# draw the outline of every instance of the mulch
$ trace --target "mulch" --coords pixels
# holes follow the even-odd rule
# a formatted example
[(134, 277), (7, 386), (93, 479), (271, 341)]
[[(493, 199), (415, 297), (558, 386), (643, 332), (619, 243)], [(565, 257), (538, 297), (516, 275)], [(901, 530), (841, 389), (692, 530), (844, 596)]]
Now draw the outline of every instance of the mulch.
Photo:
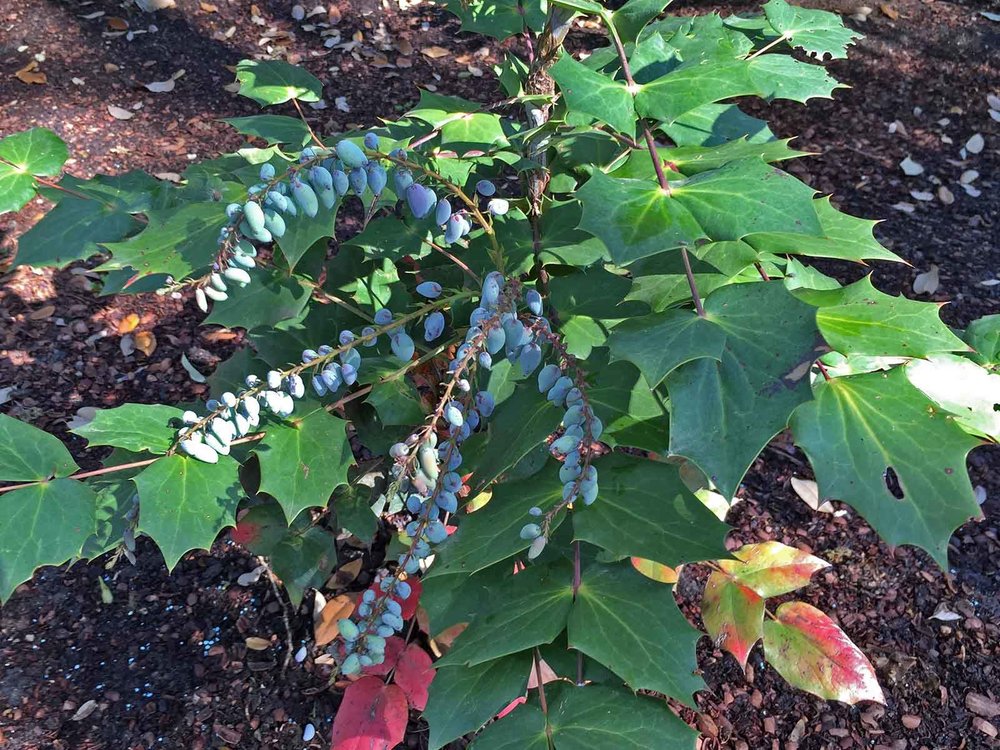
[[(178, 0), (178, 8), (150, 14), (108, 0), (80, 3), (46, 0), (0, 0), (0, 135), (37, 125), (53, 128), (70, 144), (73, 174), (117, 173), (133, 169), (178, 174), (186, 164), (240, 146), (240, 138), (217, 119), (256, 113), (256, 106), (225, 91), (237, 60), (280, 46), (326, 81), (326, 108), (307, 111), (313, 126), (329, 134), (403, 111), (417, 100), (417, 85), (486, 101), (501, 96), (488, 76), (479, 77), (503, 52), (495, 42), (462, 33), (444, 11), (425, 4), (344, 1), (333, 9), (344, 50), (290, 18), (290, 2)], [(190, 553), (169, 576), (153, 544), (140, 542), (137, 567), (93, 564), (42, 570), (0, 610), (0, 749), (325, 748), (339, 696), (312, 658), (284, 670), (288, 621), (295, 650), (310, 637), (310, 617), (278, 600), (265, 579), (244, 587), (235, 581), (257, 561), (223, 537), (211, 554)], [(698, 694), (705, 750), (946, 749), (996, 747), (1000, 693), (1000, 462), (996, 448), (979, 448), (969, 456), (973, 483), (986, 489), (985, 520), (962, 527), (951, 540), (949, 569), (941, 572), (920, 550), (887, 547), (856, 513), (839, 505), (835, 514), (814, 513), (791, 491), (790, 477), (810, 477), (803, 455), (779, 442), (756, 462), (729, 517), (733, 544), (774, 539), (812, 551), (833, 564), (800, 596), (834, 616), (873, 661), (886, 692), (887, 706), (832, 704), (791, 689), (754, 650), (747, 673), (702, 638), (698, 661), (709, 689)], [(879, 289), (912, 296), (916, 274), (939, 267), (942, 314), (954, 326), (1000, 310), (998, 218), (1000, 214), (1000, 126), (987, 114), (986, 93), (1000, 94), (1000, 26), (977, 13), (1000, 10), (997, 0), (895, 0), (850, 23), (867, 35), (847, 60), (831, 64), (833, 75), (852, 86), (828, 101), (748, 105), (815, 158), (795, 161), (789, 169), (856, 215), (887, 219), (875, 231), (912, 265), (878, 264), (871, 269), (823, 265), (844, 281), (871, 271)], [(64, 437), (85, 467), (96, 460), (66, 428), (78, 408), (127, 402), (186, 402), (203, 393), (178, 364), (182, 353), (206, 373), (242, 345), (241, 332), (201, 328), (193, 306), (153, 295), (96, 297), (89, 263), (61, 271), (16, 269), (0, 284), (0, 409)], [(17, 239), (45, 209), (38, 200), (14, 216), (0, 217), (0, 271), (16, 251)], [(121, 322), (133, 312), (158, 343), (152, 355), (122, 352)], [(678, 598), (695, 623), (700, 571), (693, 569), (678, 585)], [(34, 59), (48, 82), (30, 86), (13, 76)], [(963, 159), (958, 149), (977, 131), (987, 139), (983, 153)], [(141, 86), (183, 71), (173, 92), (155, 94)], [(425, 726), (413, 719), (405, 746), (425, 748)], [(909, 179), (897, 166), (908, 155), (925, 167), (925, 174)], [(958, 184), (963, 170), (979, 171), (974, 198)], [(673, 4), (679, 13), (721, 6), (690, 0)], [(271, 640), (263, 652), (246, 648), (250, 635)], [(109, 103), (136, 113), (126, 121), (111, 117)], [(307, 722), (317, 727), (316, 740), (301, 741)], [(949, 204), (936, 197), (942, 184), (955, 196)], [(580, 48), (594, 43), (582, 32), (571, 41)], [(829, 1), (831, 7), (856, 13), (855, 4)], [(748, 10), (755, 4), (734, 1), (725, 10)], [(910, 191), (933, 193), (932, 201), (915, 200)], [(942, 607), (957, 619), (930, 619)]]

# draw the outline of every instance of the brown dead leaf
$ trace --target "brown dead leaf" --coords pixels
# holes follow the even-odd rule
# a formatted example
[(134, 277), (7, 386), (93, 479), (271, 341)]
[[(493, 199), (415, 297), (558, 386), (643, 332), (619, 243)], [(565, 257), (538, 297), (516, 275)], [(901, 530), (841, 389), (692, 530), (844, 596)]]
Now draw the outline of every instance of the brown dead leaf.
[(218, 7), (211, 3), (205, 2), (201, 2), (200, 7), (201, 11), (207, 13), (218, 13)]
[(128, 110), (117, 106), (109, 104), (107, 107), (109, 114), (116, 119), (123, 120), (133, 119), (134, 115), (134, 112)]
[(218, 343), (231, 341), (238, 338), (239, 334), (235, 331), (228, 329), (212, 329), (199, 332), (200, 338), (209, 343)]
[(388, 59), (384, 54), (378, 53), (372, 58), (371, 63), (373, 67), (380, 68), (391, 67), (391, 64)]
[(117, 325), (117, 330), (119, 334), (125, 334), (134, 330), (140, 324), (140, 317), (134, 313), (129, 313), (120, 320)]
[(315, 641), (317, 646), (323, 646), (333, 641), (338, 636), (337, 621), (349, 617), (353, 613), (355, 605), (347, 595), (340, 595), (327, 602), (314, 624)]
[(38, 66), (38, 62), (33, 60), (21, 69), (15, 72), (15, 76), (21, 81), (26, 84), (41, 85), (47, 83), (47, 76), (42, 72), (37, 70)]
[(412, 68), (412, 62), (411, 58), (403, 56), (399, 56), (396, 61), (396, 66), (399, 68)]
[(127, 31), (129, 27), (128, 22), (123, 18), (111, 16), (106, 19), (107, 25), (111, 30), (118, 31)]
[(450, 51), (439, 46), (435, 45), (434, 46), (426, 47), (420, 50), (423, 55), (432, 59), (437, 59), (451, 55)]
[(414, 49), (412, 44), (409, 40), (404, 38), (399, 40), (396, 44), (396, 49), (402, 54), (406, 56), (412, 55)]
[(47, 305), (28, 314), (27, 317), (30, 320), (41, 320), (46, 319), (52, 316), (56, 309), (54, 305)]
[(880, 4), (880, 9), (883, 14), (892, 20), (897, 20), (899, 17), (899, 13), (891, 5), (887, 3)]
[(344, 588), (353, 582), (360, 573), (363, 566), (363, 559), (359, 557), (339, 567), (334, 573), (329, 584), (333, 588), (340, 589)]
[(430, 639), (429, 644), (433, 653), (439, 658), (449, 650), (455, 640), (467, 627), (468, 623), (457, 623), (441, 632), (436, 636)]
[(269, 649), (271, 646), (271, 641), (264, 638), (253, 636), (249, 636), (245, 641), (247, 648), (256, 651), (263, 651)]
[(146, 331), (135, 334), (134, 339), (135, 348), (148, 357), (155, 351), (157, 345), (156, 336), (151, 332)]

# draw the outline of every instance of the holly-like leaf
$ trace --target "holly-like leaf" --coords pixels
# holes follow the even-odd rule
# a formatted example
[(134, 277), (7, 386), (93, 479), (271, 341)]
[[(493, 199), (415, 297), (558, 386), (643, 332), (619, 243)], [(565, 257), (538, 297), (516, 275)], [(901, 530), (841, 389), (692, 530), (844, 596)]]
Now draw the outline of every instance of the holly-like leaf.
[(433, 659), (417, 643), (411, 643), (402, 653), (397, 661), (394, 676), (394, 681), (404, 692), (411, 708), (418, 711), (423, 711), (426, 707), (428, 700), (428, 689), (435, 677), (435, 671), (432, 665)]
[(991, 373), (968, 359), (948, 354), (935, 354), (924, 360), (920, 359), (910, 360), (905, 369), (909, 381), (940, 407), (954, 414), (957, 422), (969, 432), (990, 437), (995, 441), (1000, 441), (1000, 375)]
[(674, 194), (664, 192), (654, 180), (611, 178), (598, 170), (576, 194), (582, 204), (583, 212), (579, 228), (603, 240), (616, 264), (626, 266), (642, 258), (685, 246), (691, 246), (698, 240), (708, 237), (696, 218)]
[(318, 207), (316, 216), (310, 217), (300, 211), (295, 217), (285, 214), (286, 231), (282, 236), (276, 239), (276, 243), (287, 263), (289, 269), (294, 269), (310, 249), (323, 240), (334, 237), (335, 224), (342, 201), (338, 201), (332, 208), (327, 208), (321, 201)]
[(786, 232), (819, 235), (822, 229), (813, 200), (814, 190), (791, 175), (767, 164), (759, 158), (739, 160), (671, 185), (672, 197), (687, 209), (707, 236), (715, 241), (738, 240), (755, 232)]
[(847, 47), (862, 35), (845, 26), (841, 18), (832, 12), (795, 6), (781, 0), (771, 0), (762, 7), (767, 20), (775, 31), (794, 46), (804, 50), (811, 55), (822, 59), (826, 54), (834, 58), (847, 58)]
[(530, 652), (525, 651), (470, 667), (458, 666), (439, 668), (429, 690), (429, 696), (424, 713), (429, 726), (428, 750), (437, 750), (453, 740), (478, 729), (497, 714), (502, 708), (525, 692), (532, 661)]
[(58, 174), (68, 157), (68, 147), (55, 133), (47, 129), (38, 127), (10, 135), (0, 140), (0, 214), (9, 211), (17, 211), (35, 196), (35, 181), (32, 176), (53, 176)]
[(773, 541), (744, 545), (732, 553), (736, 560), (719, 559), (715, 562), (738, 583), (747, 587), (761, 597), (768, 598), (782, 595), (808, 585), (814, 573), (830, 566), (826, 561), (795, 548)]
[(518, 574), (491, 592), (489, 609), (482, 615), (475, 617), (463, 633), (459, 636), (451, 650), (438, 662), (438, 666), (459, 665), (472, 666), (552, 641), (565, 627), (568, 614), (573, 603), (571, 570), (569, 565), (535, 566)]
[(470, 744), (469, 750), (547, 750), (551, 747), (546, 734), (546, 719), (540, 708), (533, 704), (520, 705), (500, 720), (492, 723)]
[(289, 530), (289, 526), (279, 505), (275, 502), (266, 502), (252, 507), (244, 513), (229, 534), (232, 541), (245, 547), (257, 555), (270, 556), (279, 542), (285, 538)]
[(7, 482), (27, 482), (71, 475), (79, 468), (62, 442), (57, 438), (27, 423), (13, 418), (4, 414), (0, 414), (0, 480)]
[(175, 454), (158, 460), (132, 479), (139, 493), (141, 508), (138, 530), (148, 535), (156, 542), (164, 557), (168, 570), (172, 570), (181, 557), (190, 549), (208, 549), (222, 529), (234, 523), (234, 512), (243, 495), (238, 476), (238, 462), (223, 456), (217, 464), (209, 464)]
[(288, 144), (294, 147), (303, 147), (310, 139), (310, 134), (307, 126), (302, 120), (292, 117), (277, 115), (259, 115), (246, 117), (226, 118), (222, 120), (230, 125), (240, 133), (261, 138), (272, 144)]
[(800, 298), (817, 307), (817, 323), (824, 338), (833, 349), (847, 355), (894, 356), (924, 357), (934, 353), (969, 350), (967, 345), (940, 320), (938, 304), (891, 296), (876, 290), (870, 281), (872, 277), (868, 276), (844, 288), (820, 291), (802, 290), (796, 293)]
[(981, 513), (965, 468), (967, 452), (980, 442), (957, 426), (951, 417), (933, 408), (926, 397), (909, 383), (901, 367), (886, 373), (879, 372), (839, 378), (817, 385), (815, 400), (799, 407), (791, 419), (794, 439), (808, 456), (816, 474), (821, 500), (839, 499), (856, 507), (888, 543), (913, 544), (927, 550), (942, 567), (947, 567), (947, 545), (954, 528)]
[(227, 300), (213, 303), (211, 313), (203, 323), (232, 327), (242, 327), (248, 329), (260, 327), (272, 327), (281, 322), (296, 318), (304, 309), (310, 297), (310, 287), (295, 275), (289, 276), (279, 271), (253, 271), (253, 282), (247, 288), (234, 290)]
[(572, 517), (575, 538), (591, 542), (617, 556), (635, 556), (652, 559), (671, 566), (725, 555), (724, 537), (729, 529), (689, 491), (682, 481), (676, 467), (663, 463), (626, 456), (604, 459), (597, 464), (600, 478), (599, 502), (575, 510)]
[(171, 426), (171, 420), (179, 420), (183, 413), (181, 409), (167, 405), (125, 404), (117, 408), (97, 410), (92, 421), (71, 431), (85, 438), (91, 446), (109, 445), (135, 452), (146, 451), (155, 454), (164, 454), (174, 443), (176, 429)]
[(587, 270), (552, 278), (549, 289), (551, 304), (559, 313), (559, 330), (570, 353), (580, 357), (590, 357), (593, 348), (604, 344), (611, 329), (632, 316), (642, 314), (647, 308), (640, 302), (627, 303), (623, 302), (630, 285), (628, 279), (599, 268), (592, 268)]
[(764, 646), (766, 659), (792, 686), (807, 691), (825, 699), (841, 701), (852, 705), (865, 700), (885, 703), (884, 696), (873, 667), (865, 656), (840, 628), (823, 612), (803, 602), (788, 602), (778, 607), (774, 620), (768, 620), (764, 625)]
[(336, 713), (331, 731), (331, 750), (390, 750), (403, 741), (408, 717), (407, 701), (403, 690), (397, 685), (384, 683), (379, 676), (365, 676), (348, 686)]
[[(528, 548), (531, 542), (522, 540), (518, 532), (525, 525), (530, 507), (538, 507), (546, 511), (562, 499), (561, 486), (556, 482), (540, 482), (536, 477), (520, 481), (502, 483), (494, 486), (491, 498), (485, 506), (471, 513), (458, 515), (458, 530), (436, 549), (437, 559), (426, 577), (430, 579), (438, 576), (458, 573), (466, 576), (471, 575)], [(566, 515), (560, 513), (553, 521), (553, 528), (557, 528)], [(548, 462), (554, 472), (554, 462)]]
[(706, 630), (716, 646), (731, 653), (745, 669), (750, 651), (763, 634), (764, 600), (751, 589), (742, 585), (726, 573), (715, 571), (708, 578), (701, 603), (701, 614)]
[(291, 529), (279, 540), (270, 553), (272, 568), (284, 585), (293, 606), (298, 607), (306, 590), (310, 588), (318, 588), (325, 582), (338, 561), (334, 536), (328, 531), (319, 527), (304, 524)]
[(0, 529), (0, 602), (8, 599), (18, 585), (31, 578), (35, 569), (44, 565), (58, 565), (80, 555), (84, 544), (96, 530), (96, 511), (97, 495), (90, 487), (78, 481), (62, 478), (44, 482), (0, 495), (0, 515), (3, 519)]
[(712, 322), (689, 311), (674, 309), (646, 316), (631, 318), (616, 326), (609, 336), (608, 343), (613, 359), (632, 361), (637, 366), (652, 387), (658, 386), (673, 369), (687, 362), (704, 357), (720, 360), (726, 339), (724, 331)]
[(665, 453), (668, 442), (669, 416), (667, 412), (667, 400), (661, 389), (653, 390), (635, 366), (627, 362), (607, 363), (608, 349), (594, 350), (588, 361), (588, 369), (595, 373), (591, 379), (588, 397), (593, 408), (605, 426), (601, 441), (613, 446), (619, 445), (639, 448), (657, 453)]
[(972, 358), (984, 366), (994, 366), (1000, 363), (1000, 315), (987, 315), (972, 322), (963, 334), (963, 339), (976, 351)]
[(268, 426), (265, 437), (253, 449), (260, 463), (261, 478), (260, 491), (268, 493), (279, 502), (289, 523), (303, 510), (310, 507), (325, 507), (335, 488), (348, 482), (347, 470), (355, 462), (346, 431), (346, 422), (319, 409), (299, 420)]
[(142, 232), (123, 241), (103, 244), (112, 256), (96, 270), (113, 270), (131, 268), (141, 276), (157, 273), (169, 274), (179, 281), (198, 269), (205, 267), (211, 262), (218, 247), (218, 235), (227, 220), (222, 206), (215, 201), (187, 203), (177, 208), (151, 210), (147, 212), (148, 223)]
[(620, 37), (625, 41), (631, 42), (635, 40), (648, 22), (657, 17), (672, 0), (629, 0), (611, 15), (611, 20)]
[(672, 403), (670, 453), (690, 458), (711, 480), (725, 497), (731, 498), (754, 459), (775, 434), (784, 429), (794, 408), (810, 398), (808, 373), (820, 344), (813, 310), (793, 297), (779, 281), (730, 285), (717, 290), (704, 301), (707, 318), (725, 330), (727, 339), (721, 362), (704, 357), (676, 368), (666, 380)]
[(664, 131), (678, 147), (691, 146), (716, 146), (733, 141), (745, 140), (749, 143), (765, 143), (775, 140), (775, 136), (770, 130), (765, 121), (749, 116), (733, 104), (713, 104), (700, 106), (680, 116), (672, 123), (664, 123), (661, 127)]
[(693, 692), (703, 687), (702, 681), (694, 674), (697, 667), (694, 648), (700, 633), (691, 627), (678, 608), (670, 589), (642, 576), (627, 562), (613, 565), (593, 564), (583, 572), (581, 585), (569, 616), (568, 631), (569, 645), (601, 663), (620, 676), (635, 690), (646, 689), (666, 694), (690, 705)]
[(527, 28), (538, 30), (544, 26), (545, 17), (544, 6), (537, 0), (533, 0), (515, 5), (503, 0), (480, 0), (470, 3), (459, 0), (444, 0), (448, 10), (460, 19), (463, 31), (481, 34), (501, 40), (520, 33)]
[(636, 117), (632, 94), (623, 83), (595, 71), (576, 61), (568, 52), (564, 52), (550, 71), (565, 99), (570, 112), (587, 115), (609, 125), (619, 131), (628, 135), (634, 135)]
[(237, 66), (236, 75), (240, 85), (239, 93), (265, 106), (279, 104), (295, 99), (305, 102), (315, 102), (320, 100), (322, 93), (322, 83), (303, 68), (278, 60), (242, 60)]

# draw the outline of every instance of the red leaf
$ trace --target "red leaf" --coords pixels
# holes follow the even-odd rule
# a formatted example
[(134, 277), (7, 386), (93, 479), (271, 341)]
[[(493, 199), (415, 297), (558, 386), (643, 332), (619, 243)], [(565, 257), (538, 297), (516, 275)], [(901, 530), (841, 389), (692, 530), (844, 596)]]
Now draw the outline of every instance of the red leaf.
[(761, 636), (764, 614), (764, 600), (753, 591), (739, 583), (726, 573), (717, 571), (712, 573), (706, 584), (701, 605), (702, 618), (708, 633), (718, 647), (732, 654), (739, 662), (741, 666), (745, 668), (750, 650)]
[(498, 713), (496, 718), (499, 720), (503, 718), (509, 714), (520, 705), (526, 703), (527, 699), (526, 696), (520, 696), (510, 703)]
[(408, 713), (406, 697), (402, 689), (395, 685), (387, 685), (377, 676), (366, 676), (348, 686), (336, 714), (331, 733), (331, 750), (389, 750), (403, 741), (408, 718)]
[(760, 596), (767, 598), (785, 594), (807, 585), (815, 572), (830, 566), (826, 561), (802, 551), (775, 541), (745, 545), (733, 553), (737, 560), (718, 560), (719, 565), (740, 583), (756, 592)]
[[(398, 602), (401, 607), (401, 616), (403, 620), (408, 620), (415, 616), (422, 590), (422, 584), (419, 578), (414, 577), (410, 577), (405, 580), (411, 586), (411, 592), (408, 598), (405, 600), (394, 594), (391, 598)], [(375, 593), (377, 597), (382, 597), (383, 593), (377, 584), (374, 583), (368, 588)]]
[(240, 520), (231, 531), (230, 535), (233, 542), (243, 546), (247, 546), (253, 542), (259, 535), (261, 528), (261, 524), (247, 520)]
[(382, 663), (370, 666), (364, 669), (366, 674), (383, 676), (387, 674), (396, 667), (400, 657), (406, 647), (406, 643), (404, 639), (398, 636), (393, 636), (386, 639), (385, 658)]
[(436, 673), (432, 666), (433, 660), (424, 650), (415, 644), (410, 644), (401, 655), (398, 660), (394, 677), (394, 681), (404, 692), (412, 708), (419, 711), (424, 710), (428, 699), (428, 688)]
[(867, 699), (884, 704), (884, 696), (873, 667), (863, 653), (825, 613), (803, 602), (790, 602), (780, 606), (776, 612), (776, 619), (764, 623), (764, 641), (765, 655), (770, 664), (793, 686), (829, 700), (836, 700), (851, 704)]

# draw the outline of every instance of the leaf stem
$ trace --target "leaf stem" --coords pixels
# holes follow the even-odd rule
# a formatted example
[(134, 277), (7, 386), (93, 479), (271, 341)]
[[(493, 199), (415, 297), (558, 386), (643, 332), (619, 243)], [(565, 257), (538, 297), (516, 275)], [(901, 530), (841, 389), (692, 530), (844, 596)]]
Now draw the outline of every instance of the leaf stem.
[(542, 712), (545, 719), (545, 729), (548, 746), (551, 750), (554, 746), (551, 726), (549, 722), (548, 706), (541, 668), (541, 659), (539, 649), (536, 647), (533, 652), (533, 662), (539, 697), (539, 701)]
[(314, 143), (325, 149), (326, 147), (313, 130), (306, 118), (300, 104), (297, 99), (293, 97), (292, 101), (303, 123), (306, 127)]
[(777, 45), (789, 38), (785, 33), (782, 34), (760, 49), (749, 55), (746, 59), (748, 60), (752, 60), (768, 51)]

